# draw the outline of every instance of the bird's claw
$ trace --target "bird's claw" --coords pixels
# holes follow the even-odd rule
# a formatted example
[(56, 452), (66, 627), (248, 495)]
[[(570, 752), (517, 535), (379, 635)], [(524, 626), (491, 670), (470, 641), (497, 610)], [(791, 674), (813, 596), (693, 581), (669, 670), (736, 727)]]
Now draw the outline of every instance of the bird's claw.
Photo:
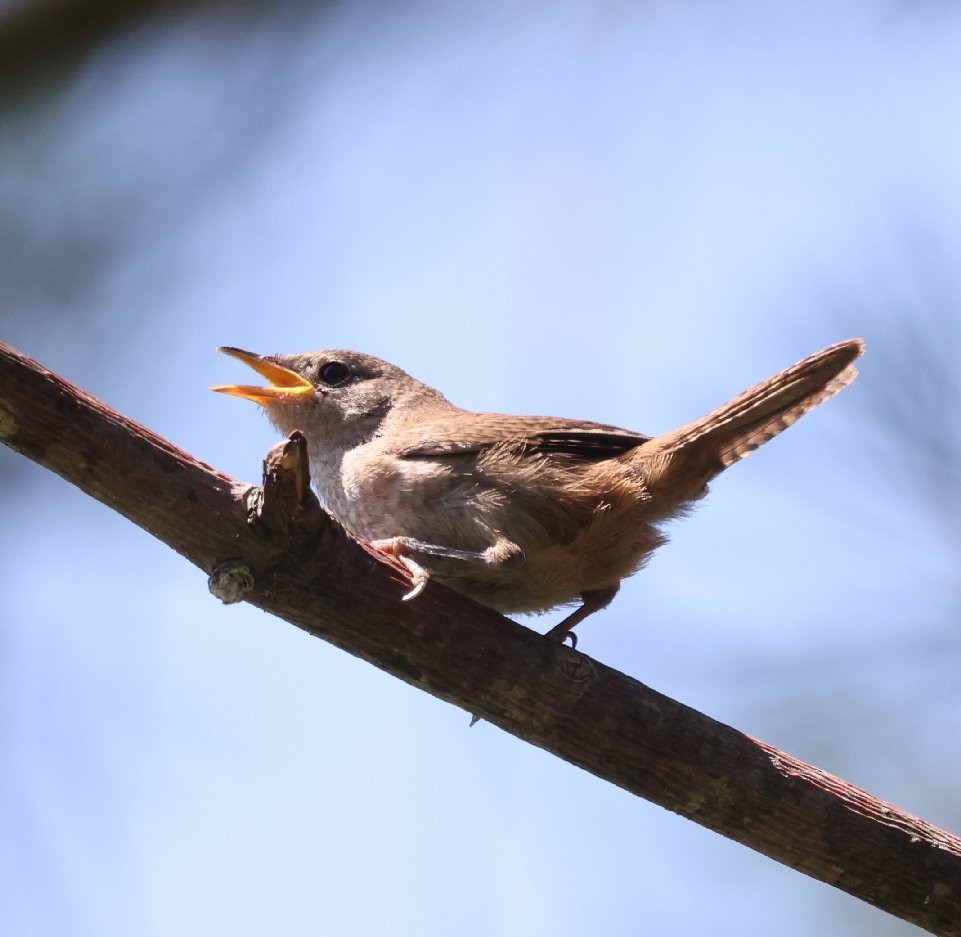
[(424, 591), (430, 576), (419, 577), (412, 572), (412, 578), (413, 586), (406, 594), (402, 596), (402, 601), (409, 601), (420, 595)]
[(399, 537), (388, 541), (375, 541), (372, 545), (382, 552), (395, 557), (407, 570), (411, 577), (411, 589), (402, 597), (402, 601), (409, 601), (420, 595), (424, 590), (430, 578), (429, 573), (408, 555), (402, 552), (405, 546)]

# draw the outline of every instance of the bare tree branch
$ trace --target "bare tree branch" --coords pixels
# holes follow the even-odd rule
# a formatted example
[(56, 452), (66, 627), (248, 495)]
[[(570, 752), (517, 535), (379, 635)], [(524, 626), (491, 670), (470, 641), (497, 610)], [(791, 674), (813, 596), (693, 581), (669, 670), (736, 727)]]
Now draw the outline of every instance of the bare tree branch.
[(374, 664), (378, 667), (602, 778), (936, 934), (961, 936), (961, 840), (841, 780), (709, 718), (580, 653), (544, 640), (541, 636), (434, 584), (414, 602), (399, 601), (407, 586), (402, 569), (365, 549), (324, 514), (310, 490), (304, 439), (297, 433), (267, 454), (263, 489), (240, 484), (208, 467), (7, 346), (0, 344), (0, 440), (55, 472), (165, 542), (210, 575), (211, 590), (229, 602), (241, 598)]

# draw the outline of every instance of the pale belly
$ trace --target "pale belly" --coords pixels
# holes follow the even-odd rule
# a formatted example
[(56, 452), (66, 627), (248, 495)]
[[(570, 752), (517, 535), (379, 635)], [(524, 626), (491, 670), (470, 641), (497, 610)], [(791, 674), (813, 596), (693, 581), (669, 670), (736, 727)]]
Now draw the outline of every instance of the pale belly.
[[(409, 556), (438, 582), (501, 612), (537, 612), (578, 601), (584, 591), (611, 588), (636, 571), (663, 539), (636, 496), (617, 502), (602, 495), (557, 506), (555, 498), (532, 500), (530, 492), (497, 488), (431, 460), (365, 460), (354, 451), (339, 465), (312, 465), (312, 475), (327, 506), (343, 524), (360, 537), (372, 541), (403, 537), (460, 551), (489, 552), (503, 558), (497, 561), (467, 560), (412, 551)], [(554, 523), (540, 523), (537, 505), (551, 504)]]

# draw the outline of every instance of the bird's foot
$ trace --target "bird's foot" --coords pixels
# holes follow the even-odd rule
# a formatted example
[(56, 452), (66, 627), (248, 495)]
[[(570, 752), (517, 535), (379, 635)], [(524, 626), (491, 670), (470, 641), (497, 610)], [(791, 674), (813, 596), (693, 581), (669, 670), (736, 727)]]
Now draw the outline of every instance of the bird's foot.
[(410, 557), (406, 551), (412, 548), (412, 544), (417, 543), (409, 538), (399, 537), (372, 541), (371, 546), (378, 551), (394, 557), (406, 568), (410, 575), (412, 588), (402, 597), (402, 601), (410, 601), (421, 594), (429, 581), (430, 575), (423, 567)]
[(572, 650), (576, 648), (577, 638), (572, 629), (590, 615), (608, 605), (617, 593), (619, 587), (615, 586), (607, 589), (589, 590), (582, 593), (582, 605), (545, 634), (548, 639), (563, 644), (570, 637)]

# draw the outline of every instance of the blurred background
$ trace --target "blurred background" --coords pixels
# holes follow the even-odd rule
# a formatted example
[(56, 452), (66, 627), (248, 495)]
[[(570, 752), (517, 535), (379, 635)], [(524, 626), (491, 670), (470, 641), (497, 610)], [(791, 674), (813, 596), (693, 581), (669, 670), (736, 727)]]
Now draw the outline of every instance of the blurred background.
[[(953, 831), (961, 831), (961, 590), (959, 320), (961, 293), (961, 11), (951, 3), (571, 2), (139, 2), (0, 2), (0, 337), (207, 462), (251, 483), (276, 436), (256, 407), (206, 391), (250, 374), (213, 350), (222, 343), (268, 352), (348, 346), (390, 359), (468, 408), (589, 418), (654, 433), (675, 427), (821, 346), (857, 334), (869, 343), (857, 384), (715, 483), (712, 495), (608, 608), (581, 629), (581, 649), (653, 687)], [(396, 680), (250, 607), (223, 607), (208, 594), (204, 575), (132, 525), (20, 456), (0, 449), (0, 899), (6, 933), (19, 935), (368, 934), (403, 935), (909, 935), (916, 929), (596, 779)], [(545, 631), (558, 615), (528, 621)]]

